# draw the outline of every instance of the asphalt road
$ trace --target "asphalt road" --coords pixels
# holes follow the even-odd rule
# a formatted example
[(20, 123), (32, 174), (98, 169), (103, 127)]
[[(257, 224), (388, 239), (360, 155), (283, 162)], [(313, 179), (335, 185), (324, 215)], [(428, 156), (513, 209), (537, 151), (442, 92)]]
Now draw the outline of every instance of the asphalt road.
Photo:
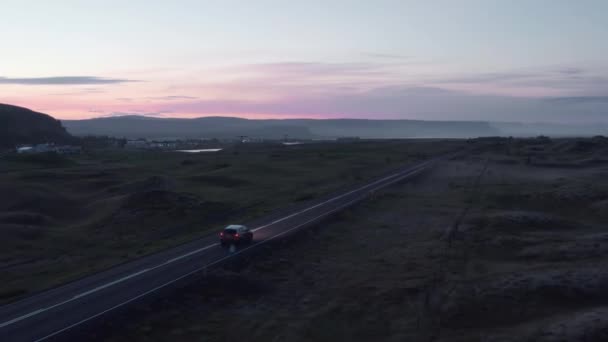
[(231, 253), (228, 249), (219, 246), (217, 235), (213, 235), (123, 264), (105, 271), (26, 298), (22, 300), (0, 307), (0, 341), (36, 341), (60, 339), (69, 335), (70, 331), (121, 308), (166, 289), (177, 283), (186, 281), (192, 276), (254, 251), (264, 244), (281, 239), (303, 228), (314, 224), (336, 212), (365, 198), (375, 191), (417, 174), (432, 166), (438, 161), (449, 157), (443, 156), (403, 168), (389, 175), (339, 194), (334, 194), (301, 207), (295, 207), (247, 224), (254, 232), (254, 242)]

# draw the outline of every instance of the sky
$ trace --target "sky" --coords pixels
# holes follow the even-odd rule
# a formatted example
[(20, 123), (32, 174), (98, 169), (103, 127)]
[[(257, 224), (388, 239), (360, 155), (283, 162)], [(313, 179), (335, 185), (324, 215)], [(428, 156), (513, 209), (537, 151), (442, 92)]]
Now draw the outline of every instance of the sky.
[(417, 0), (327, 0), (321, 1), (221, 0), (125, 1), (105, 0), (0, 0), (0, 102), (24, 106), (65, 120), (135, 114), (162, 117), (235, 116), (250, 118), (336, 118), (587, 122), (608, 122), (608, 1), (602, 0)]

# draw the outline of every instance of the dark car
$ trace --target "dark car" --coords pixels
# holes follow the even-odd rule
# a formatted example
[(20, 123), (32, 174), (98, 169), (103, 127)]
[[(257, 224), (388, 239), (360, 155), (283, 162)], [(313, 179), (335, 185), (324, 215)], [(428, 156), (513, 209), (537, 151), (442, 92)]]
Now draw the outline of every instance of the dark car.
[(228, 225), (220, 234), (220, 241), (222, 246), (233, 244), (250, 243), (253, 239), (253, 234), (250, 229), (245, 226), (241, 225)]

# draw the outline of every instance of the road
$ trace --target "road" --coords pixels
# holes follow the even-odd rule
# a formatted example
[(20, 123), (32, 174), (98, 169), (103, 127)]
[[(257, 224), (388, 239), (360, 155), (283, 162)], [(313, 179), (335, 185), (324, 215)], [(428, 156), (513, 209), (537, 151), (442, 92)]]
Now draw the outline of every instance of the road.
[(270, 215), (249, 225), (254, 232), (254, 243), (231, 252), (220, 246), (216, 234), (120, 265), (110, 269), (0, 307), (0, 341), (37, 341), (61, 339), (74, 329), (119, 309), (183, 282), (187, 282), (189, 277), (216, 267), (229, 260), (243, 256), (272, 241), (280, 240), (302, 228), (313, 225), (328, 216), (365, 198), (375, 191), (422, 172), (448, 156), (443, 156), (409, 166), (374, 181), (339, 194), (335, 194), (308, 204), (304, 207), (293, 208), (288, 212), (280, 212), (280, 216)]

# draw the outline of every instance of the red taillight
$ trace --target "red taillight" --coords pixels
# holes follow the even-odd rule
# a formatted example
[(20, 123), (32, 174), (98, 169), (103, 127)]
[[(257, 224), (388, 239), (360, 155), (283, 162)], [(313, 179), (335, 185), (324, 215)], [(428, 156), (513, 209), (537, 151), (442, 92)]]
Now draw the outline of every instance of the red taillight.
[(223, 231), (222, 233), (221, 231), (219, 235), (221, 236), (219, 237), (221, 237), (225, 236), (224, 235)]
[(239, 238), (239, 234), (237, 233), (235, 234), (234, 235), (235, 238)]

